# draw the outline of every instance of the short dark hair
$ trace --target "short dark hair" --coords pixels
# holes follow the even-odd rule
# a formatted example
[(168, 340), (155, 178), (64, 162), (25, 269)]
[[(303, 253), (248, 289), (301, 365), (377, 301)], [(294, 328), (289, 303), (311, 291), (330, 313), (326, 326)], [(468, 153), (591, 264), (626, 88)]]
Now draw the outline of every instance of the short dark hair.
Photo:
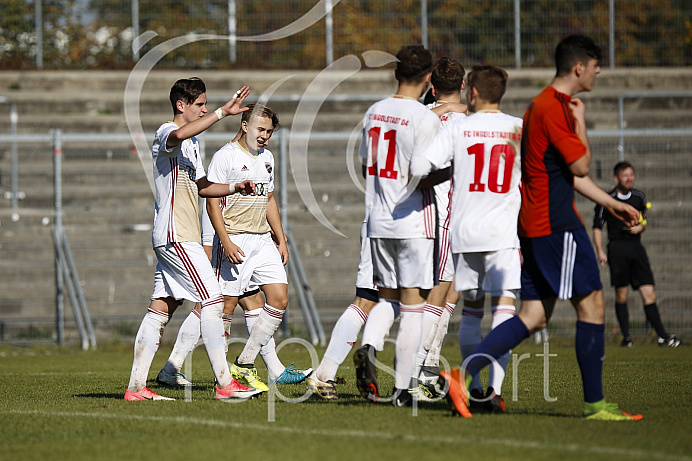
[(591, 59), (602, 60), (602, 55), (601, 48), (589, 37), (582, 35), (571, 35), (562, 39), (556, 48), (555, 54), (556, 76), (562, 76), (568, 74), (578, 62), (586, 63)]
[(435, 87), (436, 92), (449, 93), (460, 90), (465, 76), (465, 70), (459, 61), (446, 56), (437, 59), (432, 67), (431, 83)]
[(249, 122), (250, 118), (254, 116), (259, 117), (264, 117), (269, 118), (272, 122), (275, 132), (279, 127), (279, 119), (278, 115), (272, 110), (266, 106), (259, 104), (249, 104), (247, 111), (242, 112), (241, 122)]
[(175, 114), (179, 113), (176, 104), (178, 100), (182, 100), (184, 103), (189, 104), (193, 103), (198, 97), (206, 92), (206, 87), (204, 83), (200, 78), (194, 77), (190, 78), (177, 80), (171, 89), (169, 97), (174, 113)]
[(396, 79), (400, 82), (414, 82), (418, 81), (424, 77), (426, 73), (430, 72), (432, 67), (432, 54), (422, 45), (409, 45), (401, 48), (396, 56), (398, 61), (395, 73)]
[(618, 176), (623, 170), (630, 168), (634, 171), (634, 167), (633, 166), (630, 162), (626, 161), (622, 161), (617, 163), (614, 167), (613, 172), (614, 176)]
[(506, 91), (508, 77), (508, 73), (503, 69), (499, 67), (491, 65), (474, 65), (468, 76), (468, 87), (467, 91), (471, 91), (472, 88), (476, 88), (480, 97), (484, 100), (494, 104), (499, 103)]

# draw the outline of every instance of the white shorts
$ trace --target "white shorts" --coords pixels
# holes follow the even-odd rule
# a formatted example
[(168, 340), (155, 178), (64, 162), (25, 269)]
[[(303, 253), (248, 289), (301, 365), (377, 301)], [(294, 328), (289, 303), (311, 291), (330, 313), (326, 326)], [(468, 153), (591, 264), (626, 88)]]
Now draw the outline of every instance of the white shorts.
[(489, 252), (457, 253), (453, 255), (456, 268), (455, 285), (455, 291), (462, 292), (466, 290), (480, 289), (494, 296), (499, 296), (504, 291), (521, 289), (521, 269), (520, 250), (515, 248)]
[(361, 227), (360, 238), (361, 245), (360, 258), (356, 283), (356, 288), (377, 289), (377, 286), (374, 284), (373, 279), (372, 250), (371, 249), (370, 240), (367, 236), (367, 222), (364, 222)]
[(380, 287), (393, 288), (412, 288), (431, 289), (434, 285), (434, 273), (433, 262), (434, 240), (425, 238), (403, 239), (370, 238), (373, 266), (373, 282)]
[(153, 248), (158, 260), (155, 276), (154, 289), (151, 299), (171, 297), (177, 300), (185, 299), (195, 302), (201, 302), (221, 295), (221, 289), (217, 279), (201, 244), (197, 242), (181, 242)]
[(218, 237), (215, 237), (212, 264), (217, 275), (221, 287), (221, 291), (224, 296), (240, 296), (252, 285), (262, 286), (269, 284), (287, 284), (287, 276), (278, 250), (269, 233), (259, 234), (244, 233), (229, 236), (232, 242), (243, 250), (245, 255), (243, 264), (233, 264), (228, 261), (219, 245)]
[(438, 225), (438, 244), (437, 277), (439, 281), (453, 281), (455, 272), (454, 261), (451, 250), (450, 237), (450, 231)]

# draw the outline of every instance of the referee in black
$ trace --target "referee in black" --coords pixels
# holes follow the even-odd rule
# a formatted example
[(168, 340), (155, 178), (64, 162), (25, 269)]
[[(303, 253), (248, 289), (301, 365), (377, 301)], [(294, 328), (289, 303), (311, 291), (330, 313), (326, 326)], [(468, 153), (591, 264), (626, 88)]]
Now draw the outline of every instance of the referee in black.
[[(623, 337), (621, 347), (629, 347), (633, 345), (629, 330), (629, 319), (627, 303), (629, 285), (641, 293), (646, 317), (659, 336), (658, 342), (659, 346), (676, 347), (680, 345), (680, 340), (673, 335), (668, 334), (662, 323), (657, 305), (654, 278), (646, 251), (641, 242), (641, 233), (646, 229), (647, 201), (644, 193), (633, 188), (635, 176), (633, 166), (628, 162), (624, 161), (616, 164), (614, 168), (614, 179), (616, 186), (609, 194), (617, 200), (627, 203), (642, 213), (640, 223), (634, 227), (628, 228), (601, 205), (596, 205), (593, 226), (593, 236), (600, 265), (609, 264), (611, 276), (611, 286), (615, 287), (616, 300), (615, 304), (616, 314)], [(608, 241), (607, 254), (603, 251), (602, 234), (604, 223), (608, 228)]]

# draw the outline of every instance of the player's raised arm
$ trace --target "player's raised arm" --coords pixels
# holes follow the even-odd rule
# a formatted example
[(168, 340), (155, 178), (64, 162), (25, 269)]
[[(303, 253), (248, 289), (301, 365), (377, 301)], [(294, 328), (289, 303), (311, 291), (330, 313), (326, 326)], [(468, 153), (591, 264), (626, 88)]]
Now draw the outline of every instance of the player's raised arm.
[[(202, 95), (195, 101), (191, 104), (200, 106), (199, 111), (199, 118), (188, 122), (170, 133), (166, 142), (166, 145), (169, 149), (179, 144), (183, 141), (201, 133), (223, 118), (229, 115), (236, 115), (249, 109), (246, 107), (241, 107), (244, 100), (250, 93), (250, 88), (245, 85), (235, 92), (234, 97), (221, 107), (215, 110), (213, 114), (207, 114), (206, 101), (206, 94)], [(177, 105), (185, 105), (184, 101), (177, 101)], [(179, 111), (185, 107), (178, 107)]]

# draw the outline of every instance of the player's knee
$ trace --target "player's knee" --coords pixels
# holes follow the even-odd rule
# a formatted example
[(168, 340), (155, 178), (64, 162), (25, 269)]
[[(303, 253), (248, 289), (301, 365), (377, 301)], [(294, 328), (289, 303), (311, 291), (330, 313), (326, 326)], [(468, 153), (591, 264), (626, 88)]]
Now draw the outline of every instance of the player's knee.
[(267, 299), (267, 304), (276, 309), (283, 310), (287, 309), (288, 301), (288, 297), (283, 295), (279, 296), (274, 296), (270, 299)]

